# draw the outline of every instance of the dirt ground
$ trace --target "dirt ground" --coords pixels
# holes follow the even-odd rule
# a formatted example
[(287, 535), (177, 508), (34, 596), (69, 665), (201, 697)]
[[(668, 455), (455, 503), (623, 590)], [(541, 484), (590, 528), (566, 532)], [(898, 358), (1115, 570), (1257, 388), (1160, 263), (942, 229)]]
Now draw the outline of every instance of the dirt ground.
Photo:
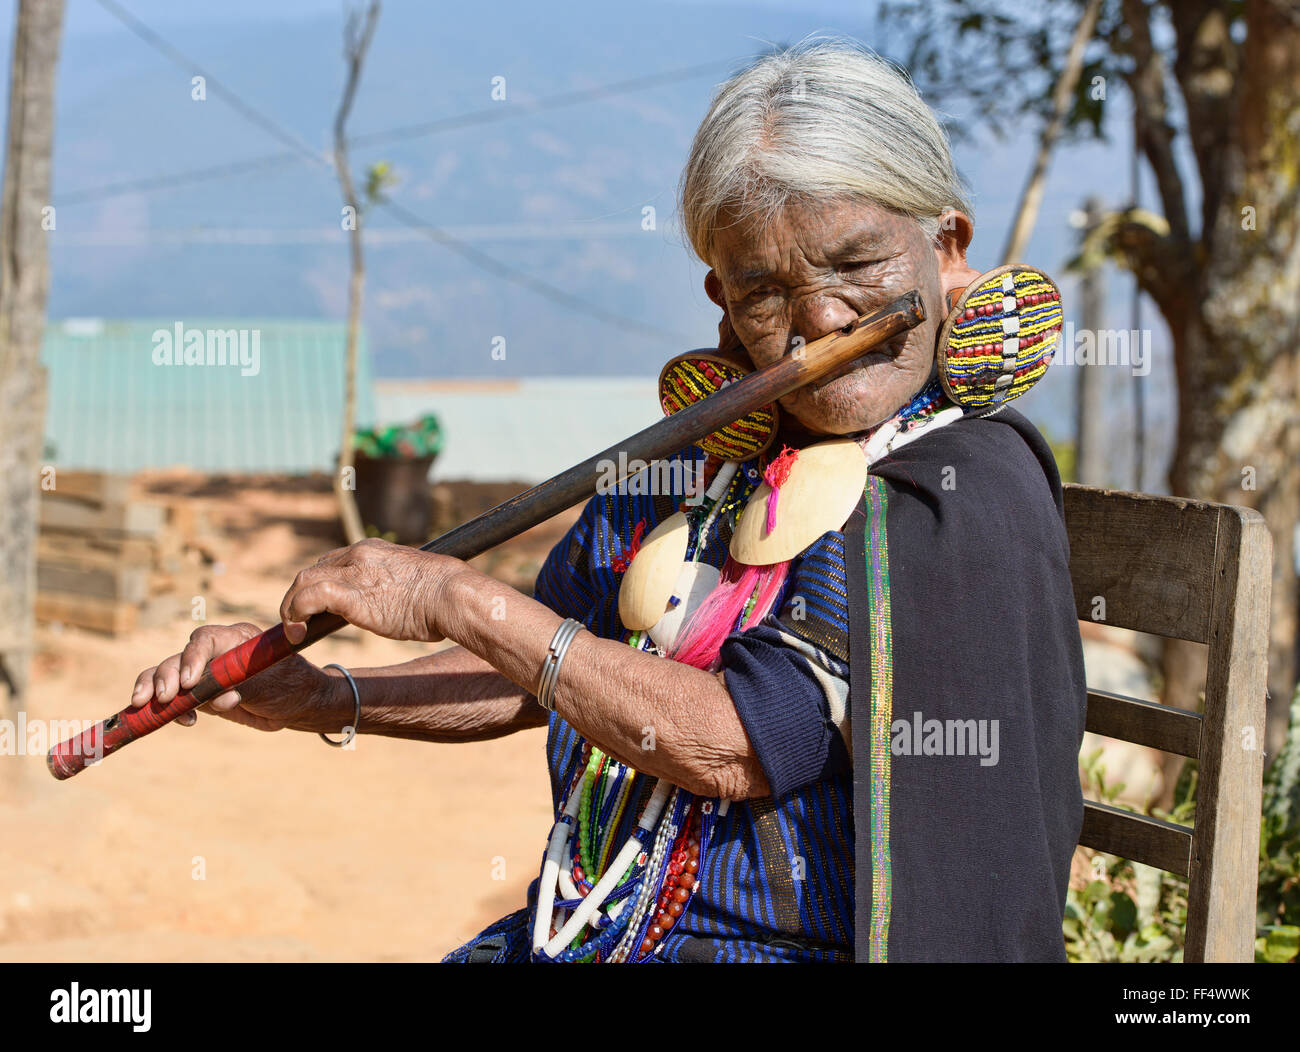
[[(168, 727), (65, 783), (52, 780), (40, 754), (0, 757), (0, 961), (435, 961), (496, 918), (523, 905), (526, 886), (539, 870), (551, 819), (541, 730), (471, 745), (437, 745), (366, 736), (351, 750), (330, 749), (314, 736), (286, 731), (267, 735), (201, 714), (196, 728)], [(209, 623), (250, 620), (269, 625), (295, 572), (338, 543), (332, 497), (325, 479), (227, 481), (171, 473), (140, 480), (141, 491), (188, 495), (206, 510), (228, 553), (207, 599)], [(137, 672), (183, 646), (195, 622), (182, 615), (174, 623), (113, 639), (70, 628), (41, 626), (28, 719), (98, 720), (124, 707)], [(529, 586), (546, 553), (577, 513), (568, 513), (479, 560), (480, 567), (514, 585)], [(312, 648), (311, 660), (360, 668), (401, 662), (432, 648), (388, 641), (347, 629)], [(441, 493), (440, 507), (474, 512), (514, 491), (492, 494), (453, 487)]]

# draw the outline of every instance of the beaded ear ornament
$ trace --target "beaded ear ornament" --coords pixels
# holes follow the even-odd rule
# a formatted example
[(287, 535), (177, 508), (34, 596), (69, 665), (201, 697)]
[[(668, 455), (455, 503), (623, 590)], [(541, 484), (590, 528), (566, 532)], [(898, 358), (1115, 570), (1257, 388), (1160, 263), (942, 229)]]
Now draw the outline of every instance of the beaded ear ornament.
[(937, 351), (938, 373), (945, 393), (958, 405), (969, 411), (979, 411), (1005, 403), (1025, 393), (1043, 376), (1054, 354), (1064, 321), (1059, 288), (1039, 270), (1022, 264), (1009, 264), (984, 273), (958, 294), (939, 335)]
[[(661, 370), (658, 383), (660, 403), (665, 415), (670, 416), (748, 374), (749, 370), (716, 353), (708, 351), (692, 351), (673, 358)], [(774, 403), (753, 411), (742, 418), (702, 439), (698, 444), (705, 452), (726, 461), (745, 461), (766, 450), (775, 437), (778, 425), (778, 412)]]
[[(644, 538), (637, 535), (617, 568), (625, 572), (619, 591), (619, 611), (623, 626), (662, 649), (670, 648), (685, 620), (718, 585), (719, 570), (698, 557), (707, 530), (726, 503), (742, 462), (751, 461), (769, 448), (778, 430), (779, 414), (774, 403), (759, 408), (695, 443), (708, 455), (713, 471), (707, 491), (692, 506), (669, 517)], [(659, 377), (659, 399), (665, 415), (674, 414), (749, 374), (750, 369), (716, 352), (701, 350), (678, 355), (664, 366)]]

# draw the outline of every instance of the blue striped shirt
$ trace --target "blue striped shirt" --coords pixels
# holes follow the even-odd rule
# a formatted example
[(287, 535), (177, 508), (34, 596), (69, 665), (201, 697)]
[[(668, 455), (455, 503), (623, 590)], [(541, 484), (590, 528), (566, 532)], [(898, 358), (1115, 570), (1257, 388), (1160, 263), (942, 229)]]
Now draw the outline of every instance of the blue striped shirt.
[[(847, 611), (842, 533), (832, 530), (796, 559), (774, 613), (753, 629), (732, 635), (721, 652), (726, 683), (774, 793), (768, 797), (732, 802), (717, 823), (701, 859), (698, 888), (682, 918), (664, 938), (657, 960), (852, 960), (854, 904), (852, 778), (844, 735), (847, 731)], [(625, 641), (631, 637), (617, 616), (617, 594), (622, 575), (612, 567), (630, 543), (638, 521), (645, 519), (647, 532), (675, 511), (684, 494), (623, 493), (602, 494), (589, 501), (577, 523), (551, 552), (536, 582), (535, 597), (563, 616), (576, 618), (597, 636)], [(564, 719), (552, 713), (546, 742), (555, 812), (580, 760), (583, 739)], [(725, 516), (716, 517), (699, 558), (720, 567), (726, 559), (731, 527)], [(761, 480), (750, 463), (743, 471), (739, 491), (745, 497)], [(703, 459), (694, 447), (671, 459)]]

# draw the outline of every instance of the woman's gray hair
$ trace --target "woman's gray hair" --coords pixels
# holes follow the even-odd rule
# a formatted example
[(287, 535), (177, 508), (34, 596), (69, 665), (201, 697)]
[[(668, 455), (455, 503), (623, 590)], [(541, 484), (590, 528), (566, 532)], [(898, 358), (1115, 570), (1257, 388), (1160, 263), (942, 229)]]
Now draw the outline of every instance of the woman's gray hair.
[(680, 209), (684, 230), (697, 255), (711, 265), (713, 233), (723, 208), (735, 211), (736, 217), (769, 220), (791, 199), (820, 200), (843, 198), (866, 200), (917, 220), (930, 239), (939, 233), (939, 215), (951, 208), (973, 215), (954, 165), (946, 134), (905, 73), (852, 39), (821, 37), (764, 55), (719, 88), (696, 134), (680, 186)]

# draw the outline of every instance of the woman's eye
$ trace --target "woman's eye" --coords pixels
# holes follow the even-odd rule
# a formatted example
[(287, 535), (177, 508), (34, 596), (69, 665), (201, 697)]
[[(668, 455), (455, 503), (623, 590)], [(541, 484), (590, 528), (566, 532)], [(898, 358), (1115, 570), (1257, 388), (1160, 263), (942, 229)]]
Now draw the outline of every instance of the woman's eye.
[(884, 261), (880, 260), (867, 259), (869, 260), (857, 260), (846, 262), (840, 266), (840, 270), (862, 270), (877, 265)]

